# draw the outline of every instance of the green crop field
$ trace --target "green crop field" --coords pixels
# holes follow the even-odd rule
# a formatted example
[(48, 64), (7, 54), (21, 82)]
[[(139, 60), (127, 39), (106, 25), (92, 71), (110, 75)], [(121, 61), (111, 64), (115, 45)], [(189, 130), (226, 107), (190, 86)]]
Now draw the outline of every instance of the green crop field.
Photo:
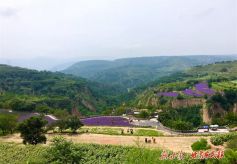
[[(134, 163), (140, 164), (145, 163), (153, 164), (160, 163), (184, 163), (189, 163), (190, 159), (186, 156), (183, 161), (175, 160), (170, 161), (166, 160), (162, 161), (160, 160), (161, 150), (155, 149), (152, 150), (143, 148), (133, 147), (112, 146), (106, 145), (84, 144), (76, 144), (77, 148), (83, 153), (83, 158), (80, 163), (90, 164), (95, 163), (106, 164), (104, 163), (117, 164), (123, 163), (127, 164)], [(9, 143), (0, 143), (0, 164), (17, 164), (34, 163), (41, 164), (47, 163), (46, 152), (49, 147), (40, 145), (32, 146), (26, 146), (17, 144)]]
[[(133, 128), (134, 132), (132, 135), (129, 131), (129, 133), (126, 132), (127, 128), (118, 128), (102, 127), (83, 127), (77, 132), (82, 133), (86, 133), (84, 132), (88, 131), (88, 133), (99, 134), (116, 135), (124, 135), (141, 136), (152, 136), (156, 137), (159, 136), (163, 136), (163, 133), (159, 131), (152, 129), (141, 129)], [(124, 134), (121, 134), (122, 130), (123, 129), (124, 129)]]
[(217, 91), (222, 91), (226, 89), (237, 89), (237, 80), (236, 83), (231, 81), (226, 81), (228, 82), (213, 82), (212, 84), (212, 88)]
[(231, 82), (236, 83), (237, 83), (237, 80), (235, 80)]

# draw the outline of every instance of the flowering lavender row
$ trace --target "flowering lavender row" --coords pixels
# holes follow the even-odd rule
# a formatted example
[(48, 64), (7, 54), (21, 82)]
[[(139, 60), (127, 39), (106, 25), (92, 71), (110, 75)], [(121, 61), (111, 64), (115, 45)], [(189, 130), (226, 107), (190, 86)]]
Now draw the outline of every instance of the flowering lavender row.
[(161, 92), (156, 95), (161, 96), (173, 97), (177, 97), (178, 95), (178, 93), (176, 92)]
[(203, 93), (208, 95), (212, 95), (216, 93), (215, 92), (214, 90), (209, 88), (207, 83), (200, 83), (195, 85), (196, 90)]
[(131, 126), (131, 125), (128, 120), (122, 117), (105, 116), (100, 116), (102, 117), (95, 117), (82, 119), (81, 121), (84, 125), (88, 125), (93, 126), (91, 125), (98, 126)]
[(208, 89), (209, 88), (207, 83), (199, 83), (195, 85), (196, 90), (198, 88), (207, 88)]
[(200, 97), (204, 95), (200, 93), (195, 90), (190, 89), (186, 89), (182, 92), (185, 94), (189, 96), (191, 96)]
[[(36, 116), (40, 116), (40, 114), (38, 113), (30, 113), (26, 114), (20, 114), (18, 118), (18, 121), (21, 122), (32, 117)], [(43, 117), (46, 122), (47, 120), (47, 123), (48, 125), (56, 122), (57, 120), (54, 119), (47, 115), (46, 115)]]
[[(192, 89), (185, 89), (183, 92), (182, 90), (183, 94), (190, 96), (199, 97), (201, 97), (205, 95), (211, 95), (215, 94), (215, 91), (214, 90), (209, 88), (207, 83), (199, 83), (195, 85), (195, 89), (194, 90)], [(178, 93), (176, 92), (161, 92), (156, 94), (159, 96), (175, 97), (179, 96), (178, 95)]]
[(25, 120), (35, 116), (39, 116), (39, 114), (37, 113), (29, 113), (25, 114), (20, 114), (18, 118), (18, 121), (21, 122)]

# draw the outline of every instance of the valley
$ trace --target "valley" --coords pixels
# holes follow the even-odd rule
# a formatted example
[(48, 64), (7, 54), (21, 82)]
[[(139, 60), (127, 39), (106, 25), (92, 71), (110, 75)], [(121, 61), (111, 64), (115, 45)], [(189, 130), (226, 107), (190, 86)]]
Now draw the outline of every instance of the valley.
[[(49, 151), (58, 144), (65, 144), (77, 147), (90, 147), (97, 146), (99, 151), (105, 150), (102, 156), (117, 150), (127, 149), (128, 153), (143, 149), (146, 153), (137, 158), (142, 161), (144, 156), (160, 161), (162, 159), (153, 156), (162, 156), (162, 152), (167, 151), (175, 153), (184, 152), (185, 157), (184, 161), (192, 161), (192, 155), (196, 150), (217, 151), (224, 151), (228, 153), (229, 149), (229, 142), (234, 142), (236, 135), (235, 129), (237, 126), (237, 61), (219, 61), (220, 57), (212, 59), (219, 62), (208, 63), (201, 65), (183, 67), (179, 70), (175, 69), (172, 71), (163, 71), (163, 75), (156, 72), (148, 81), (131, 85), (123, 85), (123, 83), (113, 83), (100, 81), (99, 79), (94, 81), (88, 77), (80, 77), (57, 72), (39, 71), (5, 65), (0, 65), (0, 121), (0, 135), (0, 144), (6, 151), (11, 150), (11, 144), (16, 148), (24, 142), (22, 132), (19, 135), (19, 125), (24, 126), (32, 120), (34, 124), (43, 120), (44, 130), (41, 131), (45, 136), (45, 140), (46, 146), (35, 148), (44, 161), (51, 159), (42, 152)], [(19, 156), (22, 161), (40, 161), (37, 157), (27, 158)], [(108, 69), (113, 66), (106, 66), (106, 61), (104, 64), (99, 64), (102, 68), (96, 71)], [(124, 155), (126, 161), (135, 156), (130, 154)], [(94, 161), (90, 157), (86, 157), (88, 161)], [(61, 137), (58, 142), (53, 142), (59, 137)], [(115, 156), (108, 159), (114, 160)], [(179, 68), (179, 64), (173, 66)], [(223, 160), (229, 160), (226, 156)], [(142, 75), (137, 78), (143, 79)], [(175, 159), (176, 164), (180, 162)], [(35, 122), (34, 119), (41, 119)], [(94, 75), (89, 75), (92, 77), (97, 77)], [(204, 142), (202, 147), (200, 142)], [(125, 87), (130, 89), (126, 91)], [(20, 130), (26, 130), (25, 127)], [(11, 126), (7, 126), (8, 122)]]

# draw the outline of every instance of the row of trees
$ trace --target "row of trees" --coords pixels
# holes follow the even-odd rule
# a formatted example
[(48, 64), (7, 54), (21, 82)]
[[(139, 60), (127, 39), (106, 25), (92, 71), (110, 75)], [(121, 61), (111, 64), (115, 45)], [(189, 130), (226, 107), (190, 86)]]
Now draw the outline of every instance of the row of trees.
[(166, 126), (172, 128), (176, 130), (191, 130), (196, 127), (200, 126), (202, 123), (202, 119), (200, 115), (200, 111), (201, 107), (199, 106), (191, 106), (193, 107), (178, 108), (174, 109), (172, 108), (164, 110), (163, 111), (159, 113), (159, 118), (158, 118), (161, 123)]
[(68, 97), (50, 97), (44, 96), (46, 97), (40, 97), (24, 95), (18, 95), (6, 94), (1, 96), (0, 97), (0, 108), (13, 109), (11, 110), (18, 111), (35, 111), (47, 113), (51, 112), (51, 109), (62, 109), (60, 110), (67, 109), (71, 109), (74, 101), (69, 99)]
[(77, 116), (70, 116), (72, 117), (68, 117), (64, 119), (59, 120), (56, 124), (56, 125), (59, 129), (61, 133), (62, 131), (67, 129), (71, 129), (73, 133), (77, 133), (76, 132), (82, 125), (83, 127), (83, 125), (80, 120)]
[(207, 104), (209, 108), (214, 105), (217, 104), (219, 104), (226, 112), (226, 114), (220, 114), (218, 113), (212, 116), (212, 124), (225, 125), (229, 125), (233, 126), (237, 125), (237, 114), (232, 111), (233, 108), (235, 103), (237, 103), (237, 90), (231, 89), (233, 90), (226, 90), (222, 93), (218, 93), (214, 95), (208, 99)]
[(220, 104), (221, 106), (224, 110), (228, 111), (232, 108), (235, 103), (237, 103), (237, 90), (231, 89), (233, 90), (225, 90), (223, 94), (218, 93), (218, 94), (213, 95), (207, 102), (209, 106), (210, 106), (216, 103)]
[(17, 117), (16, 115), (8, 114), (0, 114), (0, 134), (4, 135), (8, 133), (12, 133), (15, 131), (17, 131), (21, 133), (21, 137), (23, 138), (23, 143), (26, 144), (31, 144), (35, 145), (39, 143), (46, 143), (46, 138), (45, 134), (49, 129), (57, 127), (59, 128), (62, 133), (63, 130), (70, 129), (74, 133), (83, 125), (80, 120), (77, 116), (70, 116), (60, 120), (53, 124), (49, 125), (47, 125), (47, 121), (43, 119), (43, 116), (32, 117), (23, 121), (24, 122), (18, 123), (17, 121)]

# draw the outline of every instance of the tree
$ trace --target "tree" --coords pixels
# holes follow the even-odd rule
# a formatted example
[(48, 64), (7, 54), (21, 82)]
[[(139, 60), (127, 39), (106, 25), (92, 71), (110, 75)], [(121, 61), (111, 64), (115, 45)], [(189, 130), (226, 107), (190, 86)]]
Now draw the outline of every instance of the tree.
[(36, 104), (30, 101), (26, 101), (18, 99), (13, 99), (10, 104), (10, 106), (12, 110), (21, 111), (31, 111), (35, 110)]
[(191, 124), (191, 123), (185, 121), (179, 120), (175, 121), (173, 121), (173, 127), (177, 130), (191, 130), (193, 128)]
[(142, 118), (148, 118), (149, 117), (149, 113), (148, 112), (143, 110), (143, 111), (140, 112), (139, 117)]
[(237, 91), (235, 90), (226, 90), (224, 91), (225, 95), (225, 96), (228, 102), (232, 105), (237, 102)]
[(65, 110), (59, 109), (51, 108), (49, 112), (50, 113), (51, 113), (55, 116), (60, 119), (62, 119), (69, 116), (69, 115), (68, 111), (64, 109)]
[(178, 94), (177, 99), (179, 100), (183, 100), (185, 98), (180, 94)]
[(228, 69), (225, 67), (221, 69), (220, 72), (228, 72)]
[(227, 124), (236, 125), (237, 123), (237, 114), (233, 112), (231, 112), (227, 113), (224, 117), (224, 119)]
[(71, 116), (66, 119), (67, 128), (70, 128), (74, 134), (75, 133), (76, 133), (77, 128), (78, 129), (83, 125), (80, 120), (77, 116)]
[(58, 120), (56, 124), (58, 127), (61, 133), (62, 133), (63, 130), (67, 129), (67, 121), (64, 119), (60, 119), (62, 120)]
[(42, 117), (32, 117), (28, 119), (23, 121), (23, 122), (19, 124), (18, 129), (20, 132), (23, 139), (23, 143), (25, 144), (29, 143), (30, 144), (35, 145), (39, 143), (46, 143), (46, 139), (45, 132), (44, 128), (47, 122), (42, 119)]
[(48, 113), (49, 112), (51, 108), (46, 105), (40, 105), (36, 106), (36, 109), (34, 109), (38, 112), (43, 113)]
[(17, 117), (16, 115), (8, 114), (0, 114), (0, 129), (2, 132), (4, 134), (8, 132), (14, 133), (13, 132), (15, 129), (17, 125)]
[(122, 106), (118, 107), (115, 111), (116, 116), (117, 115), (121, 115), (125, 113), (126, 113), (126, 108)]
[(161, 105), (165, 105), (167, 103), (167, 99), (163, 96), (162, 95), (159, 99), (159, 104)]

